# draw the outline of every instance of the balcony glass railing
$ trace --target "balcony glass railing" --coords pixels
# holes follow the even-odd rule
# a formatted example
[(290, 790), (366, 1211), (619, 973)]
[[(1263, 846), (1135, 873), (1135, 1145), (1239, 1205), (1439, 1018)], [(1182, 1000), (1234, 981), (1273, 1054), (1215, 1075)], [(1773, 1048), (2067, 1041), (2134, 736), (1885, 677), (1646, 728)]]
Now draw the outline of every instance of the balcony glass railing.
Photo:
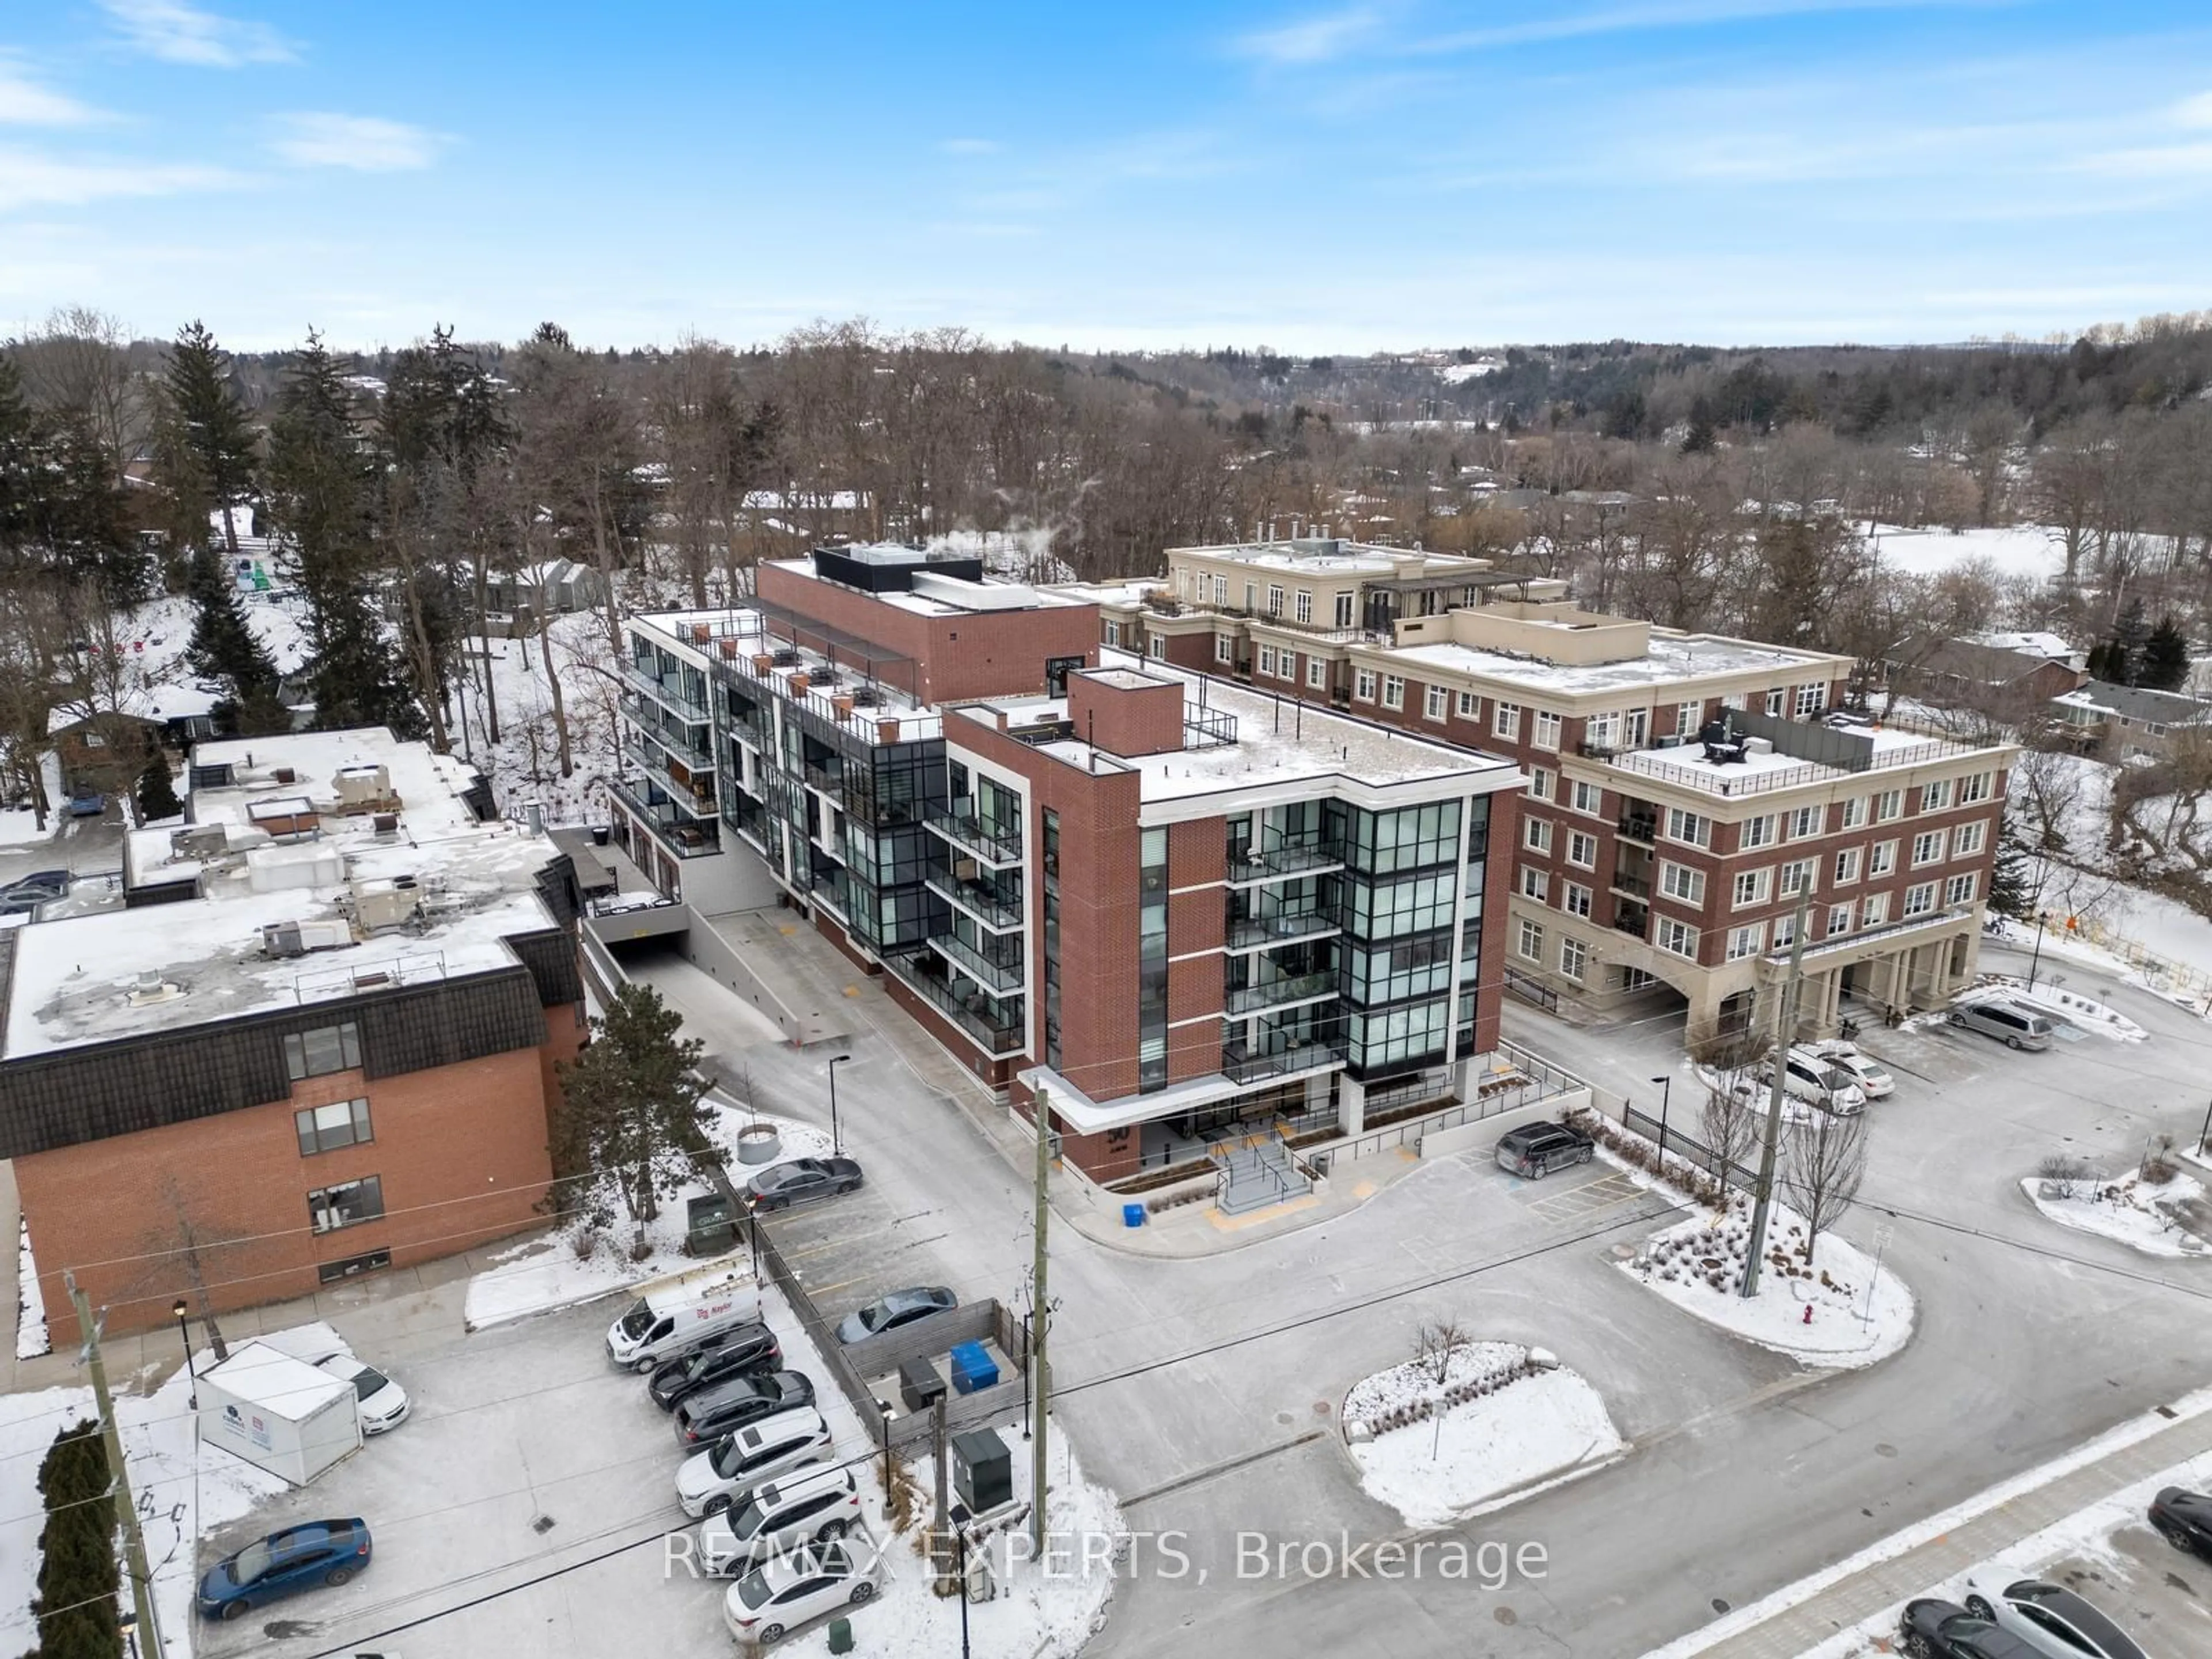
[(1018, 828), (1006, 826), (945, 808), (932, 806), (925, 817), (929, 827), (949, 841), (988, 863), (1000, 866), (1019, 864), (1023, 854)]
[(1250, 1049), (1240, 1043), (1224, 1043), (1223, 1073), (1236, 1082), (1249, 1083), (1267, 1078), (1316, 1070), (1344, 1062), (1348, 1048), (1341, 1040), (1316, 1041)]
[(930, 959), (926, 952), (902, 951), (885, 957), (886, 965), (894, 976), (953, 1023), (988, 1056), (1000, 1058), (1021, 1053), (1025, 1044), (1020, 999), (998, 1003), (979, 993), (963, 993), (942, 975), (927, 971)]
[(1247, 1015), (1262, 1009), (1313, 1000), (1336, 994), (1337, 980), (1334, 972), (1319, 972), (1301, 975), (1282, 977), (1231, 990), (1226, 1000), (1227, 1012), (1233, 1016)]
[(926, 877), (926, 886), (988, 926), (1001, 932), (1022, 927), (1025, 917), (1018, 902), (980, 883), (961, 879), (946, 872), (933, 871)]
[(683, 717), (694, 721), (706, 720), (709, 716), (702, 679), (695, 693), (682, 675), (659, 676), (631, 661), (626, 674), (629, 684), (656, 702), (678, 713)]
[(1617, 822), (1617, 834), (1623, 839), (1648, 845), (1655, 843), (1657, 836), (1658, 821), (1656, 816), (1628, 815)]
[(1232, 844), (1228, 853), (1227, 879), (1231, 885), (1245, 885), (1301, 875), (1323, 872), (1342, 867), (1344, 861), (1343, 848), (1335, 842), (1320, 840), (1286, 844), (1266, 850), (1246, 844)]
[(1011, 964), (994, 961), (951, 934), (933, 934), (927, 942), (957, 966), (984, 985), (1002, 993), (1021, 990), (1025, 984), (1024, 969), (1018, 962)]
[(682, 858), (702, 856), (719, 851), (719, 820), (711, 816), (698, 818), (672, 801), (653, 802), (643, 779), (617, 780), (610, 786), (616, 796), (671, 849)]
[(1648, 899), (1651, 893), (1651, 883), (1648, 878), (1617, 870), (1610, 881), (1613, 890), (1643, 899)]
[(1338, 932), (1341, 924), (1333, 909), (1315, 909), (1231, 922), (1228, 929), (1227, 944), (1231, 951), (1241, 951), (1275, 946)]

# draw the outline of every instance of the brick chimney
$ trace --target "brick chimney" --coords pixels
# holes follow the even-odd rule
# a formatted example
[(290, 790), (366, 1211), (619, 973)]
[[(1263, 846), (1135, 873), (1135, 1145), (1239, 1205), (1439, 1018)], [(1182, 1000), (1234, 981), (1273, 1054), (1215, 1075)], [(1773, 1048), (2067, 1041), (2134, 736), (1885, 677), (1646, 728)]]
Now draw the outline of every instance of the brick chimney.
[(1127, 669), (1102, 669), (1073, 672), (1068, 678), (1068, 705), (1074, 736), (1108, 753), (1132, 758), (1175, 750), (1183, 748), (1182, 683)]

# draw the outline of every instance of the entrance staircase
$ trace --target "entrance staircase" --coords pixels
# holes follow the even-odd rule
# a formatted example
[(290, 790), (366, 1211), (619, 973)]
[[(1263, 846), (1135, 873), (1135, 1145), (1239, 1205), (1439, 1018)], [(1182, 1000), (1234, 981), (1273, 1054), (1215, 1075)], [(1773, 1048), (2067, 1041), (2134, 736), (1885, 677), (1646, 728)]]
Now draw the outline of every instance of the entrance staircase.
[(1285, 1202), (1309, 1194), (1312, 1184), (1280, 1138), (1273, 1134), (1252, 1137), (1241, 1144), (1224, 1143), (1213, 1148), (1208, 1156), (1222, 1174), (1217, 1200), (1221, 1213), (1236, 1215)]

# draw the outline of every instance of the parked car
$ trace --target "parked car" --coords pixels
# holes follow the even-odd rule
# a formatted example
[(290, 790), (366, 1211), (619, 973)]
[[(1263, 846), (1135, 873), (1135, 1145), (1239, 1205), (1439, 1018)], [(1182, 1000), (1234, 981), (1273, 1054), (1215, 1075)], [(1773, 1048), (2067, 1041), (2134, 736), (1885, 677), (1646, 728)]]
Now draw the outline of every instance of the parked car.
[(687, 1459), (677, 1472), (678, 1497), (686, 1514), (696, 1519), (727, 1509), (755, 1488), (796, 1471), (830, 1462), (835, 1455), (830, 1431), (820, 1411), (807, 1407), (758, 1420)]
[(0, 892), (9, 895), (35, 892), (43, 897), (57, 897), (67, 893), (73, 878), (70, 872), (61, 868), (35, 872), (16, 878), (8, 884)]
[(956, 1293), (944, 1286), (917, 1286), (894, 1291), (848, 1316), (836, 1328), (840, 1342), (850, 1344), (958, 1306)]
[(720, 1440), (752, 1422), (814, 1403), (815, 1391), (811, 1378), (802, 1373), (780, 1370), (760, 1376), (742, 1376), (693, 1393), (674, 1409), (674, 1431), (679, 1445), (688, 1449)]
[(349, 1354), (340, 1353), (317, 1361), (318, 1368), (354, 1384), (357, 1398), (357, 1409), (363, 1433), (372, 1436), (386, 1432), (404, 1420), (410, 1410), (410, 1401), (401, 1385)]
[(1991, 1000), (1954, 1004), (1948, 1013), (1948, 1022), (1954, 1026), (1974, 1030), (1998, 1039), (2014, 1049), (2041, 1050), (2049, 1048), (2054, 1026), (2048, 1017), (2007, 1000)]
[(196, 1602), (202, 1615), (227, 1620), (240, 1618), (253, 1608), (320, 1584), (335, 1588), (346, 1583), (368, 1564), (372, 1551), (371, 1534), (364, 1520), (357, 1517), (302, 1522), (259, 1540), (211, 1567), (200, 1579)]
[(880, 1558), (872, 1547), (838, 1542), (805, 1549), (770, 1562), (732, 1585), (724, 1597), (726, 1626), (740, 1644), (769, 1646), (805, 1622), (844, 1607), (863, 1605), (872, 1598), (878, 1588)]
[(765, 1325), (752, 1322), (722, 1333), (712, 1342), (666, 1364), (653, 1372), (648, 1384), (649, 1395), (664, 1410), (673, 1411), (683, 1401), (699, 1391), (740, 1377), (775, 1370), (781, 1362), (780, 1343)]
[[(1784, 1091), (1787, 1097), (1845, 1117), (1863, 1111), (1867, 1097), (1856, 1084), (1828, 1060), (1808, 1048), (1793, 1046), (1784, 1056)], [(1773, 1074), (1771, 1060), (1761, 1062), (1757, 1073), (1762, 1084), (1771, 1086)]]
[(2051, 1659), (2148, 1659), (2142, 1647), (2084, 1597), (2059, 1585), (2030, 1577), (2008, 1581), (2001, 1571), (1971, 1575), (1966, 1583), (1964, 1605), (1968, 1613), (2025, 1640), (2033, 1650)]
[(1900, 1621), (1900, 1647), (1913, 1659), (2041, 1659), (2041, 1656), (2022, 1638), (1948, 1601), (1929, 1598), (1908, 1601)]
[(107, 805), (107, 797), (103, 793), (94, 792), (85, 792), (73, 795), (67, 805), (69, 815), (75, 817), (96, 817), (104, 813)]
[(707, 1516), (698, 1533), (699, 1563), (710, 1575), (728, 1576), (748, 1571), (765, 1560), (785, 1555), (802, 1544), (835, 1541), (861, 1527), (862, 1508), (854, 1476), (849, 1470), (834, 1468), (782, 1478), (756, 1488), (738, 1504)]
[(819, 1158), (800, 1158), (772, 1166), (752, 1177), (743, 1188), (745, 1202), (755, 1210), (771, 1212), (857, 1190), (863, 1182), (861, 1168), (855, 1160), (843, 1157)]
[(1849, 1042), (1831, 1042), (1818, 1045), (1814, 1051), (1833, 1070), (1839, 1073), (1858, 1087), (1869, 1102), (1887, 1097), (1894, 1092), (1894, 1079), (1879, 1062)]
[(758, 1287), (747, 1270), (712, 1262), (653, 1282), (610, 1328), (606, 1338), (607, 1354), (613, 1364), (647, 1375), (668, 1361), (711, 1344), (732, 1329), (760, 1320)]
[(2212, 1560), (2212, 1497), (2172, 1486), (2158, 1492), (2150, 1506), (2149, 1520), (2160, 1534), (2174, 1546)]
[(1570, 1126), (1554, 1121), (1539, 1121), (1520, 1126), (1508, 1132), (1498, 1141), (1494, 1155), (1498, 1166), (1524, 1178), (1540, 1179), (1556, 1168), (1589, 1162), (1594, 1156), (1595, 1144), (1591, 1138)]

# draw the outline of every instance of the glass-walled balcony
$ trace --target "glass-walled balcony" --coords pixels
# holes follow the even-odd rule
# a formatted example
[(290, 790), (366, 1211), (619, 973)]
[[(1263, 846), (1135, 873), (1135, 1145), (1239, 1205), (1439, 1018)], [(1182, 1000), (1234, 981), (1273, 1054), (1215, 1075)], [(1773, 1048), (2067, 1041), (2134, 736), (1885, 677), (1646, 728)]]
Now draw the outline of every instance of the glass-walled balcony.
[(951, 974), (941, 959), (929, 951), (904, 949), (887, 954), (884, 965), (894, 976), (947, 1018), (988, 1056), (1003, 1059), (1023, 1052), (1025, 1043), (1023, 997), (996, 997)]
[(957, 860), (951, 870), (932, 869), (926, 884), (955, 909), (969, 915), (980, 926), (994, 933), (1019, 929), (1026, 921), (1020, 897), (1019, 872), (988, 872), (974, 860)]
[(720, 850), (720, 823), (710, 805), (703, 815), (673, 799), (655, 782), (641, 775), (617, 780), (611, 786), (616, 796), (672, 851), (681, 857), (702, 856)]

